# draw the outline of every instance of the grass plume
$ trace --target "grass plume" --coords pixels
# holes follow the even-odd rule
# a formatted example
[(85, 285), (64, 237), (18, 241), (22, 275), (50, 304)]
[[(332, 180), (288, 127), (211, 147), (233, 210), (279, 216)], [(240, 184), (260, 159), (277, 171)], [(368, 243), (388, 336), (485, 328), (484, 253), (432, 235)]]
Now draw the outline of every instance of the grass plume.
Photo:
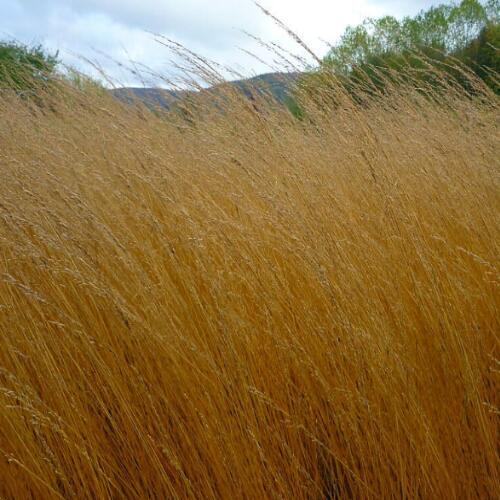
[(165, 115), (122, 104), (105, 93), (81, 92), (65, 84), (39, 98), (46, 106), (35, 105), (14, 95), (0, 95), (0, 480), (0, 496), (9, 498), (493, 498), (498, 495), (499, 296), (498, 289), (499, 195), (498, 98), (477, 81), (474, 97), (451, 86), (433, 97), (410, 83), (388, 89), (387, 95), (370, 94), (359, 106), (332, 81), (309, 100), (302, 96), (306, 118), (300, 121), (258, 96), (251, 102), (233, 90), (221, 89), (216, 102), (196, 98), (185, 113)]

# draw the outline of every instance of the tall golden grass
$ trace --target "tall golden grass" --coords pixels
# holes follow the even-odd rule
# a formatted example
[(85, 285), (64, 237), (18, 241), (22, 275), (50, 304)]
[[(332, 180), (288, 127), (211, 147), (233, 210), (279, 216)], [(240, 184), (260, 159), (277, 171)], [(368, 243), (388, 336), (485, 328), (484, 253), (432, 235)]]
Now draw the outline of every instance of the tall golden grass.
[(301, 121), (259, 97), (252, 102), (229, 89), (181, 114), (163, 115), (123, 104), (102, 93), (82, 92), (63, 83), (36, 102), (3, 94), (0, 101), (0, 498), (29, 498), (497, 498), (500, 491), (498, 445), (499, 379), (499, 145), (498, 98), (477, 82), (472, 96), (453, 86), (424, 91), (409, 83), (357, 104), (332, 83), (303, 104), (307, 117)]

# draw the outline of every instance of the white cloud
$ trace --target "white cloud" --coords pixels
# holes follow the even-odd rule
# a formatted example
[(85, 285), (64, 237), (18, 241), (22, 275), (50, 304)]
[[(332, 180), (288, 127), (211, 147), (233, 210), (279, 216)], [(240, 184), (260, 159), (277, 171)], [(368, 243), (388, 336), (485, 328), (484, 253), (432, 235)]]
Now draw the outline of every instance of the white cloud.
[[(262, 59), (272, 62), (275, 58), (256, 42), (244, 34), (245, 30), (266, 41), (272, 41), (297, 54), (306, 55), (304, 51), (299, 47), (249, 0), (0, 0), (3, 15), (0, 19), (0, 37), (13, 37), (25, 43), (40, 42), (54, 50), (59, 49), (62, 59), (67, 63), (82, 67), (75, 53), (97, 61), (114, 77), (122, 76), (123, 83), (134, 83), (131, 74), (121, 75), (120, 69), (101, 53), (119, 61), (137, 60), (161, 73), (174, 73), (168, 50), (157, 43), (149, 32), (155, 32), (176, 40), (195, 52), (249, 74), (268, 70), (265, 66), (239, 49), (252, 52)], [(309, 0), (305, 1), (285, 0), (260, 0), (263, 5), (299, 35), (321, 57), (328, 49), (321, 39), (334, 43), (348, 24), (354, 24), (369, 16), (412, 14), (421, 9), (440, 2), (436, 0)]]

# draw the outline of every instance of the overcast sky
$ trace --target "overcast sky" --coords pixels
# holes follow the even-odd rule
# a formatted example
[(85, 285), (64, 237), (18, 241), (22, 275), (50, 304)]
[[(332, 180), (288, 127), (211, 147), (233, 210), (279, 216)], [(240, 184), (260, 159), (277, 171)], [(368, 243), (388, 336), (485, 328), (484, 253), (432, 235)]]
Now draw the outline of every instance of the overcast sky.
[[(97, 62), (114, 78), (127, 85), (139, 83), (136, 78), (120, 69), (112, 60), (141, 62), (155, 71), (168, 76), (178, 74), (172, 63), (172, 54), (163, 46), (155, 41), (154, 32), (176, 41), (197, 53), (249, 75), (270, 71), (257, 57), (273, 65), (274, 56), (244, 32), (249, 33), (267, 42), (274, 42), (301, 56), (308, 55), (256, 7), (252, 0), (0, 0), (0, 39), (13, 38), (23, 43), (41, 43), (53, 50), (59, 50), (62, 61), (94, 74), (94, 70), (85, 65), (77, 56), (83, 56)], [(260, 0), (261, 4), (293, 30), (321, 57), (329, 50), (324, 40), (334, 44), (349, 24), (356, 24), (366, 17), (390, 14), (398, 17), (413, 14), (422, 9), (442, 2), (438, 0)], [(251, 57), (245, 51), (255, 54), (257, 58)]]

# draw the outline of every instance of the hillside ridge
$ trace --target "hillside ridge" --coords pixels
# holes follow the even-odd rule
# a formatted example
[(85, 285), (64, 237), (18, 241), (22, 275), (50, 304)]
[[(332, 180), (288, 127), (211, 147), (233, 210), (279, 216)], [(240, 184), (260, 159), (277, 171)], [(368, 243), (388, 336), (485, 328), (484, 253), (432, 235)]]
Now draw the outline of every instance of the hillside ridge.
[[(216, 90), (224, 83), (210, 87), (201, 91), (187, 90), (178, 90), (150, 87), (124, 87), (112, 89), (110, 92), (123, 102), (131, 103), (138, 100), (142, 102), (149, 107), (158, 107), (166, 109), (171, 109), (174, 104), (188, 96)], [(290, 91), (290, 90), (297, 80), (300, 73), (271, 72), (244, 79), (234, 80), (225, 83), (235, 86), (248, 96), (255, 92), (269, 92), (279, 103), (285, 103)]]

